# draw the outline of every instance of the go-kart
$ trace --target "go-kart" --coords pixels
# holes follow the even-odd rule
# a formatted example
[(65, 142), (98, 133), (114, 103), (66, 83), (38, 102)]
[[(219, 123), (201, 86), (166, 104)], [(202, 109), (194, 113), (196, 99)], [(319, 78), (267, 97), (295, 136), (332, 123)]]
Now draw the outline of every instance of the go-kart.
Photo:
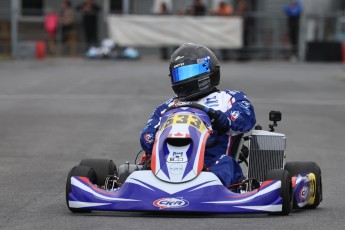
[(316, 208), (322, 200), (322, 192), (321, 169), (315, 162), (291, 162), (285, 163), (285, 148), (286, 138), (284, 134), (274, 132), (274, 128), (281, 119), (281, 112), (270, 111), (270, 119), (274, 123), (269, 126), (270, 130), (265, 132), (259, 125), (247, 136), (238, 136), (237, 141), (233, 145), (232, 151), (236, 161), (245, 163), (247, 170), (246, 179), (229, 187), (225, 187), (221, 182), (218, 177), (204, 167), (204, 155), (208, 139), (212, 131), (212, 120), (215, 116), (214, 111), (201, 105), (190, 103), (186, 103), (179, 106), (170, 108), (163, 114), (160, 127), (157, 131), (151, 158), (145, 162), (131, 164), (127, 162), (117, 168), (112, 160), (100, 159), (85, 159), (69, 171), (66, 186), (66, 200), (69, 210), (76, 213), (89, 212), (93, 210), (124, 211), (158, 211), (224, 213), (266, 213), (288, 215), (293, 208)]

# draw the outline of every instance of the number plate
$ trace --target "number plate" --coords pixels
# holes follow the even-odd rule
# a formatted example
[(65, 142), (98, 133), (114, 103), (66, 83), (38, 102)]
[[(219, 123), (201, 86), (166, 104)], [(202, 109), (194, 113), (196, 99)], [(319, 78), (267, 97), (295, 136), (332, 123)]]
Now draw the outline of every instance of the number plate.
[(162, 127), (164, 127), (161, 129), (165, 129), (169, 126), (173, 125), (174, 124), (184, 124), (193, 126), (201, 132), (202, 132), (206, 129), (207, 129), (203, 122), (197, 116), (189, 114), (184, 114), (178, 113), (180, 114), (175, 114), (169, 117), (168, 119)]

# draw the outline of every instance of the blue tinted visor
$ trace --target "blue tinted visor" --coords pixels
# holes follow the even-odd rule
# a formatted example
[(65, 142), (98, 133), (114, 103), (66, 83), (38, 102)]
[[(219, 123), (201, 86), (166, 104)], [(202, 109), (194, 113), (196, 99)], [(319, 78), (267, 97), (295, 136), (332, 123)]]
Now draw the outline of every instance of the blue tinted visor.
[(172, 67), (171, 73), (172, 83), (174, 84), (187, 79), (192, 78), (199, 75), (210, 72), (210, 67), (209, 69), (210, 61), (210, 57), (208, 56), (203, 58), (196, 60), (197, 64), (191, 64), (179, 67), (173, 68)]

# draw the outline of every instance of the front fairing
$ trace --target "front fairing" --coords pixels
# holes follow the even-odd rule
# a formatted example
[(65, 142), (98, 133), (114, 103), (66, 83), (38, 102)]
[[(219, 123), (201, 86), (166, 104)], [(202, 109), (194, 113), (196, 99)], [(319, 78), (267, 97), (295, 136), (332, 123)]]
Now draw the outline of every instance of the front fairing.
[(162, 116), (160, 129), (157, 132), (153, 149), (151, 168), (154, 174), (160, 179), (167, 182), (178, 183), (185, 182), (194, 179), (201, 171), (204, 165), (204, 155), (207, 139), (212, 131), (210, 119), (207, 114), (200, 110), (187, 107), (183, 107), (173, 109), (167, 112)]
[(282, 210), (282, 199), (280, 196), (281, 181), (265, 181), (260, 188), (251, 192), (241, 194), (232, 192), (222, 185), (221, 181), (212, 172), (202, 172), (193, 180), (183, 183), (172, 183), (159, 180), (149, 169), (132, 173), (121, 187), (112, 191), (104, 190), (95, 186), (85, 177), (71, 177), (72, 192), (68, 194), (68, 199), (69, 207), (74, 208), (80, 208), (88, 210), (132, 211), (159, 211), (202, 212), (225, 213), (249, 213), (272, 212), (278, 212)]

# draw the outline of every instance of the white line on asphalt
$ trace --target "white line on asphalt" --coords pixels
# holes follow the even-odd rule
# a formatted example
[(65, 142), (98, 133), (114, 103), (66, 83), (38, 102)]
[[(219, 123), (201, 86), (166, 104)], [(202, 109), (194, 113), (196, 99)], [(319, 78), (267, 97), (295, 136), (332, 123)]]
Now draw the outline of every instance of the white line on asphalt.
[[(0, 94), (0, 100), (22, 100), (26, 99), (45, 100), (91, 100), (103, 100), (110, 99), (114, 100), (118, 99), (123, 100), (129, 99), (130, 100), (136, 99), (140, 96), (140, 99), (155, 100), (160, 100), (160, 101), (169, 99), (167, 95), (147, 95), (125, 94), (110, 94), (106, 95), (92, 94), (39, 94)], [(298, 105), (302, 105), (321, 106), (328, 105), (341, 106), (345, 106), (345, 100), (341, 99), (320, 100), (310, 99), (301, 99), (271, 98), (252, 98), (251, 101), (255, 104), (275, 104)]]

